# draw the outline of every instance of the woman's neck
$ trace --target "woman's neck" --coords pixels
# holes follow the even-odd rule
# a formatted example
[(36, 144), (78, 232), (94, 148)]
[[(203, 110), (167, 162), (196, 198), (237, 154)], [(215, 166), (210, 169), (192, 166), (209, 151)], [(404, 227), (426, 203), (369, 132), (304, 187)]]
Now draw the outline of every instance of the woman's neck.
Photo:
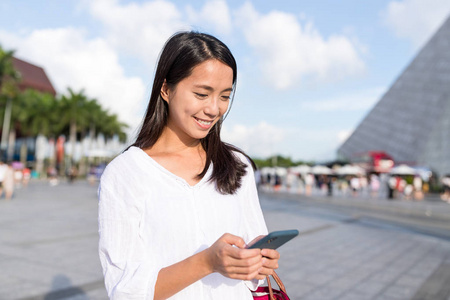
[(168, 154), (178, 154), (193, 151), (197, 152), (203, 150), (200, 140), (185, 136), (183, 137), (177, 134), (168, 127), (165, 127), (161, 135), (156, 143), (152, 147), (153, 152)]

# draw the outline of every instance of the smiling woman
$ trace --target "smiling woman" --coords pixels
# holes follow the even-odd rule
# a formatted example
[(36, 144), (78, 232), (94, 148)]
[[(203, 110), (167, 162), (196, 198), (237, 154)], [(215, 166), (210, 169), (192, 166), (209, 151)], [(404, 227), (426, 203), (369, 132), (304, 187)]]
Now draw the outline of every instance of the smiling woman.
[(209, 131), (222, 117), (228, 108), (230, 95), (233, 83), (233, 72), (231, 68), (220, 61), (211, 59), (200, 64), (193, 69), (190, 76), (180, 81), (175, 87), (170, 87), (165, 81), (161, 90), (161, 97), (167, 102), (169, 109), (169, 117), (166, 129), (171, 131), (171, 134), (175, 134), (187, 144), (191, 144), (199, 141), (200, 139), (205, 138)]
[(250, 290), (255, 290), (265, 277), (272, 274), (278, 265), (279, 253), (271, 249), (247, 249), (246, 245), (259, 236), (268, 233), (258, 199), (251, 159), (234, 146), (222, 142), (220, 138), (221, 123), (232, 101), (236, 84), (237, 67), (233, 56), (227, 46), (213, 36), (192, 32), (183, 32), (175, 35), (167, 42), (161, 54), (156, 72), (151, 95), (144, 121), (135, 143), (110, 163), (103, 174), (99, 190), (99, 229), (100, 237), (99, 252), (109, 297), (117, 299), (253, 299)]

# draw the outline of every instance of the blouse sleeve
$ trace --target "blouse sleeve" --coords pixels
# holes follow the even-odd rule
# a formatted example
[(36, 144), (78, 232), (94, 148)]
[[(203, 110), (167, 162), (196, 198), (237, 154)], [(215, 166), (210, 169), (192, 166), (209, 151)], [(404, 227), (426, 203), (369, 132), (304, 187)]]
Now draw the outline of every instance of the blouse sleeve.
[(261, 235), (266, 235), (268, 231), (266, 225), (263, 214), (260, 204), (255, 180), (255, 176), (252, 167), (247, 161), (247, 174), (243, 177), (242, 189), (244, 201), (243, 202), (244, 207), (243, 207), (245, 216), (244, 221), (244, 230), (243, 238), (247, 244), (255, 238)]
[(99, 196), (99, 254), (104, 276), (106, 289), (110, 299), (153, 299), (156, 281), (160, 269), (151, 258), (150, 250), (145, 247), (140, 232), (140, 228), (144, 205), (133, 193), (128, 184), (125, 170), (108, 166), (102, 177), (98, 192)]
[[(243, 156), (243, 160), (247, 165), (247, 174), (243, 177), (242, 187), (244, 210), (244, 230), (243, 239), (247, 244), (260, 235), (267, 235), (268, 232), (260, 204), (256, 185), (254, 172), (252, 167), (245, 156)], [(265, 280), (256, 280), (245, 281), (246, 286), (253, 291), (257, 289)]]

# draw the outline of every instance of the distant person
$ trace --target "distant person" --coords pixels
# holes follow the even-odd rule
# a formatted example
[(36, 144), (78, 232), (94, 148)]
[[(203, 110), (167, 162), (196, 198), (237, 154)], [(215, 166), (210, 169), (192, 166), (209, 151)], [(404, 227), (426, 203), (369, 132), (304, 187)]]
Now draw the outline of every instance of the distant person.
[(312, 173), (308, 173), (305, 178), (305, 193), (308, 197), (309, 196), (312, 194), (312, 189), (315, 182), (315, 179), (313, 174)]
[(297, 178), (298, 185), (298, 189), (297, 193), (299, 194), (303, 194), (305, 191), (305, 185), (304, 180), (302, 174), (298, 174), (298, 180)]
[(239, 149), (220, 140), (220, 131), (224, 115), (228, 109), (235, 90), (237, 72), (236, 63), (229, 49), (215, 37), (206, 34), (191, 32), (182, 32), (171, 37), (161, 53), (146, 114), (136, 142), (108, 165), (102, 176), (99, 189), (99, 253), (109, 297), (115, 299), (234, 299), (238, 300), (253, 299), (250, 289), (255, 289), (260, 282), (277, 267), (280, 254), (275, 250), (246, 249), (247, 244), (267, 231), (259, 202), (251, 160)]
[(287, 191), (292, 192), (296, 186), (297, 175), (294, 173), (290, 171), (289, 171), (286, 176), (286, 187)]
[(15, 185), (15, 186), (20, 188), (22, 184), (23, 178), (23, 172), (22, 174), (23, 167), (21, 167), (13, 170), (13, 174)]
[(54, 186), (58, 185), (59, 181), (58, 180), (58, 175), (57, 177), (58, 172), (56, 168), (53, 166), (49, 166), (47, 169), (47, 174), (49, 181), (50, 186)]
[(3, 190), (3, 182), (5, 178), (5, 177), (8, 167), (3, 161), (0, 161), (0, 197), (2, 196)]
[(407, 185), (407, 183), (405, 179), (398, 176), (397, 178), (396, 189), (397, 192), (399, 196), (405, 195), (404, 194), (405, 188)]
[(350, 181), (350, 186), (352, 190), (352, 194), (354, 197), (358, 196), (358, 192), (359, 192), (361, 187), (360, 182), (360, 178), (356, 176), (353, 176)]
[(393, 200), (395, 196), (395, 191), (397, 183), (397, 178), (395, 176), (391, 176), (387, 181), (388, 195), (388, 199)]
[(371, 174), (370, 177), (370, 183), (371, 197), (373, 198), (377, 197), (380, 187), (380, 181), (379, 177), (375, 174)]
[(368, 188), (369, 184), (367, 178), (368, 177), (364, 175), (360, 175), (359, 177), (358, 175), (359, 181), (361, 194), (364, 196), (366, 196), (368, 192)]
[(421, 175), (415, 175), (414, 180), (413, 178), (414, 195), (414, 199), (417, 200), (423, 200), (424, 196), (423, 191), (423, 182), (421, 177), (419, 176)]
[(23, 185), (24, 187), (28, 186), (29, 181), (31, 177), (31, 172), (30, 168), (25, 167), (22, 172), (23, 174)]
[(87, 178), (88, 181), (91, 186), (94, 186), (97, 179), (96, 174), (96, 168), (95, 166), (91, 166), (89, 169), (89, 170)]
[(282, 182), (281, 177), (277, 174), (274, 175), (275, 180), (274, 185), (274, 191), (278, 191), (280, 190), (282, 186)]
[(3, 186), (5, 194), (5, 198), (6, 200), (10, 200), (12, 198), (14, 191), (15, 180), (14, 179), (14, 171), (11, 165), (6, 165), (5, 163), (6, 167), (6, 170), (4, 176), (3, 182)]
[(443, 186), (443, 190), (444, 190), (442, 194), (441, 193), (441, 198), (442, 200), (447, 202), (450, 203), (450, 174), (448, 174), (444, 176), (441, 181)]
[(411, 200), (414, 189), (413, 185), (406, 183), (404, 188), (403, 191), (404, 198), (407, 200)]
[(69, 183), (73, 183), (77, 177), (78, 175), (78, 170), (75, 165), (73, 165), (68, 169), (68, 173), (67, 176), (68, 174)]
[(327, 192), (327, 196), (331, 197), (333, 194), (333, 178), (330, 176), (325, 175), (325, 179), (324, 177)]

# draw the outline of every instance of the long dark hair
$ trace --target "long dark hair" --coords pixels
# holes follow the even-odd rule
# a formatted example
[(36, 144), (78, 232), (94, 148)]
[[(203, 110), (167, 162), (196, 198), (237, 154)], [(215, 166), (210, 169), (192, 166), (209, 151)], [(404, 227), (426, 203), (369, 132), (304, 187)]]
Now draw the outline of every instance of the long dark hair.
[[(167, 123), (168, 117), (168, 103), (159, 95), (165, 79), (169, 87), (173, 88), (182, 80), (191, 75), (193, 68), (204, 61), (211, 59), (216, 59), (229, 66), (233, 71), (233, 93), (230, 108), (233, 101), (237, 74), (237, 64), (231, 52), (226, 45), (216, 38), (207, 34), (195, 32), (181, 32), (172, 36), (166, 43), (161, 53), (156, 71), (151, 94), (145, 117), (136, 141), (133, 145), (143, 149), (152, 147), (160, 137)], [(206, 153), (206, 163), (202, 172), (197, 177), (202, 178), (206, 173), (211, 162), (213, 163), (213, 171), (210, 180), (215, 182), (218, 191), (223, 194), (233, 194), (241, 185), (241, 179), (246, 173), (246, 165), (234, 155), (234, 151), (244, 154), (255, 168), (253, 161), (241, 150), (220, 140), (220, 135), (223, 116), (213, 127), (205, 138), (201, 139), (201, 144)]]

